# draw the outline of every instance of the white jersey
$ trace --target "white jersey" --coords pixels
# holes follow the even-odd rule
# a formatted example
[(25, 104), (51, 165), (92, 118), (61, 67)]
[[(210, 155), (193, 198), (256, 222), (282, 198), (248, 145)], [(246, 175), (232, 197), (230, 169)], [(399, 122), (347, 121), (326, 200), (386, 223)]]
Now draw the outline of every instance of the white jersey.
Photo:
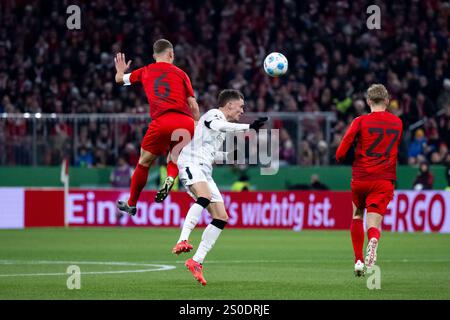
[(249, 124), (241, 124), (228, 122), (223, 112), (218, 109), (211, 109), (200, 118), (196, 127), (193, 138), (190, 143), (183, 148), (179, 156), (178, 161), (180, 163), (189, 163), (206, 165), (206, 166), (211, 167), (215, 160), (224, 156), (224, 152), (220, 151), (225, 140), (227, 132), (243, 131), (249, 129)]

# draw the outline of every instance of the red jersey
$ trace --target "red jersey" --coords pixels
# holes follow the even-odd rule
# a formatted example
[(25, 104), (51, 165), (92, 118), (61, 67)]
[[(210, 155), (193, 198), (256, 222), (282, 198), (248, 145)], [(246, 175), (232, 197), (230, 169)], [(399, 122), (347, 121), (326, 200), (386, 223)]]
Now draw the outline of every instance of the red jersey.
[(194, 97), (194, 92), (189, 78), (185, 72), (172, 64), (164, 62), (156, 62), (135, 70), (131, 74), (129, 79), (131, 84), (141, 82), (144, 88), (150, 107), (150, 115), (153, 120), (169, 111), (182, 113), (192, 117), (192, 113), (187, 101), (187, 97)]
[(356, 181), (359, 180), (396, 180), (396, 167), (398, 155), (398, 147), (402, 133), (403, 127), (401, 120), (396, 116), (386, 111), (381, 112), (375, 112), (355, 118), (342, 140), (336, 152), (336, 158), (339, 162), (343, 160), (352, 144), (356, 143), (355, 150), (355, 159), (352, 166), (352, 179)]

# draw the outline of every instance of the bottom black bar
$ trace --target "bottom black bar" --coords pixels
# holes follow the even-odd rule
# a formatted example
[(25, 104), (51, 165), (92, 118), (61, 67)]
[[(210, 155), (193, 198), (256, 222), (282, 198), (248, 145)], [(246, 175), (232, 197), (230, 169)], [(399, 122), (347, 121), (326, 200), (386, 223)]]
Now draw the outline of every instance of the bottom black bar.
[(30, 312), (34, 315), (53, 315), (64, 320), (64, 314), (72, 316), (92, 317), (97, 315), (103, 319), (105, 316), (120, 317), (128, 318), (136, 313), (145, 315), (145, 319), (276, 319), (310, 319), (312, 315), (320, 317), (327, 316), (335, 317), (340, 314), (344, 316), (355, 315), (364, 315), (364, 319), (378, 317), (388, 311), (390, 315), (397, 312), (403, 317), (416, 314), (422, 310), (433, 310), (437, 315), (441, 308), (443, 312), (448, 312), (450, 305), (450, 300), (435, 301), (429, 300), (412, 301), (408, 300), (357, 300), (353, 301), (345, 300), (270, 300), (266, 301), (260, 300), (196, 300), (190, 301), (168, 300), (151, 300), (147, 301), (141, 300), (137, 301), (133, 300), (98, 301), (92, 300), (58, 300), (54, 301), (46, 300), (20, 300), (0, 301), (0, 307), (3, 313), (10, 311), (12, 315), (18, 315), (23, 312)]

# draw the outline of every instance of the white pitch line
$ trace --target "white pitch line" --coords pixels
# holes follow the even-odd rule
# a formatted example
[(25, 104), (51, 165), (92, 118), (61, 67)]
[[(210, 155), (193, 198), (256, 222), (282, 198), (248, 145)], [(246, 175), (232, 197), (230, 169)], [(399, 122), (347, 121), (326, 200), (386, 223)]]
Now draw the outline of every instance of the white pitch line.
[[(182, 264), (186, 262), (181, 260), (171, 261), (150, 261), (153, 263), (143, 262), (119, 262), (97, 261), (63, 261), (41, 260), (33, 260), (29, 261), (23, 260), (0, 260), (0, 265), (34, 265), (57, 264), (71, 265), (69, 264), (91, 265), (131, 266), (152, 267), (157, 269), (118, 270), (116, 271), (107, 271), (81, 272), (81, 274), (86, 275), (137, 273), (160, 271), (165, 271), (175, 269), (176, 267), (172, 265), (166, 265), (163, 263)], [(323, 261), (319, 259), (295, 259), (293, 260), (216, 260), (206, 261), (206, 264), (234, 264), (269, 263), (315, 263)], [(386, 259), (381, 262), (391, 262), (412, 263), (416, 262), (421, 263), (445, 263), (450, 262), (450, 259), (419, 259), (415, 260), (407, 259)], [(0, 277), (38, 276), (58, 276), (67, 275), (67, 273), (33, 273), (31, 274), (0, 274)], [(338, 262), (343, 262), (348, 261), (348, 259), (332, 260)]]
[(99, 261), (70, 261), (50, 260), (0, 260), (0, 264), (56, 264), (84, 264), (103, 265), (107, 265), (130, 266), (152, 266), (155, 264), (150, 264), (147, 262), (121, 262)]
[[(152, 269), (120, 270), (112, 271), (102, 271), (84, 272), (80, 272), (81, 275), (112, 274), (134, 273), (138, 273), (158, 271), (165, 271), (175, 269), (176, 267), (172, 265), (151, 264), (147, 263), (118, 262), (97, 261), (62, 261), (40, 260), (36, 261), (12, 260), (0, 260), (0, 265), (37, 265), (54, 264), (95, 265), (131, 266), (150, 267), (154, 268)], [(67, 276), (69, 273), (24, 273), (22, 274), (0, 274), (0, 277), (15, 277), (38, 276)]]

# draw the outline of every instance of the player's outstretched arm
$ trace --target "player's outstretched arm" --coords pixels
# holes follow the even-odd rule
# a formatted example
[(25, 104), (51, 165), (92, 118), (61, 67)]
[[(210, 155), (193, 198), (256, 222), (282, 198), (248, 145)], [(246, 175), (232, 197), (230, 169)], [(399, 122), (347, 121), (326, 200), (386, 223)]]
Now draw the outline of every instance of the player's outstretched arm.
[(115, 62), (116, 73), (115, 78), (116, 83), (121, 84), (125, 83), (124, 82), (124, 76), (125, 72), (130, 66), (132, 61), (131, 60), (127, 63), (125, 58), (125, 54), (118, 52), (114, 60)]
[(263, 126), (268, 119), (267, 117), (263, 117), (256, 120), (251, 124), (247, 124), (233, 123), (226, 121), (218, 119), (213, 119), (210, 121), (205, 121), (205, 125), (209, 128), (216, 131), (225, 132), (229, 132), (249, 130), (251, 129), (258, 130)]
[(223, 120), (217, 119), (213, 119), (209, 121), (205, 121), (205, 126), (212, 130), (222, 132), (231, 132), (248, 130), (249, 128), (249, 124), (233, 123)]

